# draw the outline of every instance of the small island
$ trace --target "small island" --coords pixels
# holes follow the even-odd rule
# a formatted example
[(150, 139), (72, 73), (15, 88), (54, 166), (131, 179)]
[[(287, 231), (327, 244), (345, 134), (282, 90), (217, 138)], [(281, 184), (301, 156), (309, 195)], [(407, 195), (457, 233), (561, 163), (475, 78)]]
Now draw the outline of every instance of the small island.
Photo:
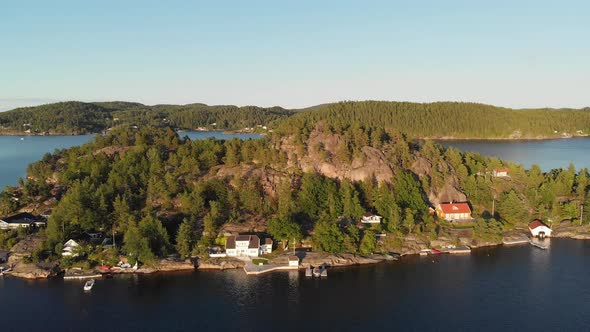
[[(528, 235), (527, 225), (535, 218), (552, 226), (556, 237), (589, 238), (590, 232), (582, 210), (590, 211), (589, 176), (587, 169), (578, 172), (573, 166), (544, 173), (536, 166), (526, 169), (516, 164), (440, 146), (416, 133), (417, 127), (393, 126), (402, 117), (392, 108), (379, 109), (380, 103), (340, 103), (321, 109), (302, 112), (277, 121), (263, 138), (255, 140), (192, 140), (180, 137), (173, 126), (117, 126), (85, 145), (58, 151), (29, 166), (26, 179), (0, 193), (0, 217), (4, 222), (0, 235), (0, 250), (8, 251), (6, 263), (17, 277), (40, 278), (63, 274), (70, 277), (93, 276), (97, 273), (145, 273), (196, 268), (211, 269), (243, 268), (248, 264), (292, 267), (296, 255), (298, 268), (323, 265), (334, 266), (374, 263), (407, 254), (418, 254), (427, 250), (441, 252), (465, 252), (472, 248), (514, 242)], [(227, 250), (236, 249), (236, 240), (246, 238), (247, 249), (253, 253), (232, 254)], [(422, 130), (436, 124), (423, 121)]]

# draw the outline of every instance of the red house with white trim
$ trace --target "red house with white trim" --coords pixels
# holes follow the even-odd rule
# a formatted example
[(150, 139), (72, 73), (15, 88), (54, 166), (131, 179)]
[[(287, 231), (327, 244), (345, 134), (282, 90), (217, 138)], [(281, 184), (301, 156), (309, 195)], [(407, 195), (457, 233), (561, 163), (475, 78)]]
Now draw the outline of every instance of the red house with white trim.
[(450, 202), (452, 203), (441, 203), (436, 209), (437, 216), (443, 219), (449, 221), (467, 221), (472, 220), (471, 210), (467, 202), (456, 203)]
[(493, 170), (492, 175), (495, 177), (507, 177), (508, 175), (509, 169), (507, 168), (498, 168)]

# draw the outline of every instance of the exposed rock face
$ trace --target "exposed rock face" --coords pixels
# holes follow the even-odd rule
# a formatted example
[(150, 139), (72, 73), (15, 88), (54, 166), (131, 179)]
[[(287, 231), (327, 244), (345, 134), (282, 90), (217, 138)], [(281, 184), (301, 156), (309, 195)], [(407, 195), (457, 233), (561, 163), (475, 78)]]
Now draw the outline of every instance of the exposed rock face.
[(301, 267), (325, 265), (332, 266), (347, 266), (352, 265), (373, 264), (383, 260), (383, 258), (377, 260), (376, 257), (369, 258), (355, 255), (351, 254), (342, 254), (334, 255), (330, 254), (312, 253), (306, 253), (304, 257), (302, 258), (300, 263)]
[(22, 259), (11, 257), (9, 259), (8, 265), (13, 267), (13, 271), (11, 273), (12, 276), (21, 278), (30, 279), (35, 279), (46, 278), (57, 275), (61, 272), (57, 265), (47, 266), (41, 266), (37, 264), (29, 263), (25, 263)]
[(227, 257), (229, 258), (211, 258), (207, 260), (200, 260), (199, 259), (197, 269), (209, 269), (222, 270), (229, 269), (244, 268), (245, 262), (238, 259)]

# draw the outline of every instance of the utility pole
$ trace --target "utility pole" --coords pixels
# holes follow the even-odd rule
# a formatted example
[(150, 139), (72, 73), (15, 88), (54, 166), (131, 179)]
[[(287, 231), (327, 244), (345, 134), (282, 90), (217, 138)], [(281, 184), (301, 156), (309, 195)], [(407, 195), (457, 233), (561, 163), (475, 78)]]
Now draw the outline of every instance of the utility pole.
[(495, 218), (495, 198), (493, 199), (492, 214), (492, 218)]

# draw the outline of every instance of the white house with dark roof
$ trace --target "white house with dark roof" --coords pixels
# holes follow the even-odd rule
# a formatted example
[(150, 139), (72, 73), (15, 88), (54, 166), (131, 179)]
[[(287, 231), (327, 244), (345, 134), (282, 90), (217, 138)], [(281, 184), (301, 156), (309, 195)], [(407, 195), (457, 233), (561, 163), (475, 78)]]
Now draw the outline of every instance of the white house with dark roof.
[(45, 225), (45, 222), (41, 222), (38, 218), (33, 215), (29, 213), (19, 213), (8, 217), (0, 218), (0, 229), (9, 229), (26, 228), (30, 227), (34, 225), (40, 226)]
[(261, 243), (260, 238), (256, 235), (239, 235), (237, 236), (231, 236), (227, 238), (226, 245), (226, 252), (227, 256), (234, 257), (258, 257), (259, 255), (271, 253), (272, 251), (272, 239), (266, 239)]

